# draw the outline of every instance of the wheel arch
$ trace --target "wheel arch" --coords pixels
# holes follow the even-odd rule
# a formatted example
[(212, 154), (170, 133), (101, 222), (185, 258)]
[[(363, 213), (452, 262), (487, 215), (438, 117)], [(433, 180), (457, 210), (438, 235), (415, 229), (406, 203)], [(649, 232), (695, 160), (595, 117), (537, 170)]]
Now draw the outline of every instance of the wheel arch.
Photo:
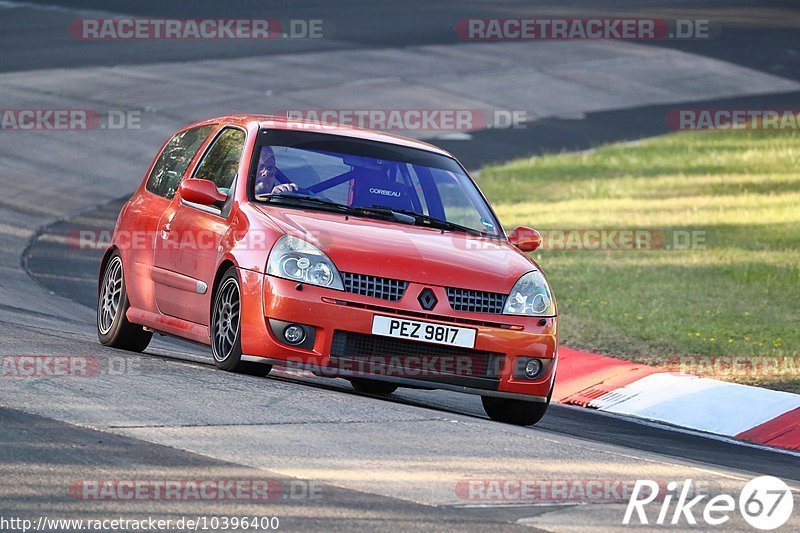
[(119, 250), (116, 245), (111, 245), (105, 252), (101, 260), (99, 270), (98, 276), (97, 293), (97, 297), (99, 298), (101, 287), (106, 266), (109, 260), (113, 254)]
[(214, 303), (219, 284), (226, 272), (232, 267), (239, 267), (231, 258), (227, 258), (222, 261), (218, 267), (213, 280), (209, 309), (209, 325), (213, 312)]

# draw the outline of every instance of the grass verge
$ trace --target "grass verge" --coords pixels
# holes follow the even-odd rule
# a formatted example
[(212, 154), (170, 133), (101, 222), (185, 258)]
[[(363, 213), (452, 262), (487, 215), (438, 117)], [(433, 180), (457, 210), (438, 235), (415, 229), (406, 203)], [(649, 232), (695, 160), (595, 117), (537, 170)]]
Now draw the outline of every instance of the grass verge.
[[(723, 132), (682, 132), (631, 144), (611, 144), (586, 153), (548, 155), (481, 169), (479, 183), (507, 228), (525, 224), (543, 232), (548, 245), (533, 254), (550, 279), (560, 308), (562, 342), (569, 346), (645, 363), (666, 366), (718, 378), (800, 393), (800, 167), (800, 136), (798, 132), (727, 131)], [(644, 249), (607, 249), (620, 242), (617, 230), (637, 231)], [(606, 243), (587, 230), (605, 230)]]

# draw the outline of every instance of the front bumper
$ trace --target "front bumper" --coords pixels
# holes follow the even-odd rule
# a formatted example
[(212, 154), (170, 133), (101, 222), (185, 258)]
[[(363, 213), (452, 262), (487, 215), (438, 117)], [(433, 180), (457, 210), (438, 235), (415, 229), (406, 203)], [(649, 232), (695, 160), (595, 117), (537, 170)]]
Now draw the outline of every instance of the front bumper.
[[(248, 271), (244, 273), (243, 286), (251, 288), (243, 291), (242, 336), (243, 359), (306, 369), (322, 375), (341, 377), (362, 377), (393, 382), (403, 386), (452, 390), (475, 394), (523, 399), (531, 401), (547, 401), (555, 377), (557, 353), (557, 317), (537, 318), (454, 311), (450, 306), (444, 287), (410, 283), (402, 300), (394, 302), (308, 285)], [(374, 315), (379, 315), (475, 329), (476, 333), (474, 349), (452, 348), (409, 340), (396, 341), (392, 338), (371, 335)], [(293, 347), (280, 340), (268, 323), (270, 319), (312, 326), (314, 330), (313, 346)], [(544, 364), (536, 378), (529, 379), (520, 374), (518, 361), (534, 357)], [(430, 311), (423, 311), (416, 297), (426, 287), (434, 291), (438, 304)]]

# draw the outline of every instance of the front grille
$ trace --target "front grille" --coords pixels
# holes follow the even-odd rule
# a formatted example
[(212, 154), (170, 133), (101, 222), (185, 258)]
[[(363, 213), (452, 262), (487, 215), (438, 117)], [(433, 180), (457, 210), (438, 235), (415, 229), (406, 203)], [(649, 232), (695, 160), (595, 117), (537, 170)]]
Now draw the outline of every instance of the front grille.
[(459, 311), (496, 314), (502, 314), (507, 297), (506, 294), (447, 287), (446, 292), (452, 309)]
[(409, 283), (405, 281), (381, 277), (360, 274), (341, 272), (345, 291), (351, 293), (395, 302), (401, 300)]
[(450, 383), (470, 387), (496, 390), (504, 357), (501, 353), (399, 339), (381, 336), (335, 330), (331, 350), (331, 365), (341, 369), (370, 374), (384, 375), (429, 381)]

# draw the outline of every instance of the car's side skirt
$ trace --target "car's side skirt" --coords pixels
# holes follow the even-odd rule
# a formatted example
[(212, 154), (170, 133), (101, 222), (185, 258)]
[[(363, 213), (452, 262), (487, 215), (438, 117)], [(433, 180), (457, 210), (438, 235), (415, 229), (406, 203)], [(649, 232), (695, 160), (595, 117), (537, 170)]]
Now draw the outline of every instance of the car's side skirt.
[(136, 308), (130, 307), (126, 314), (128, 320), (132, 323), (141, 325), (161, 333), (172, 335), (206, 345), (210, 345), (210, 332), (208, 326), (197, 324), (173, 317), (154, 313)]

